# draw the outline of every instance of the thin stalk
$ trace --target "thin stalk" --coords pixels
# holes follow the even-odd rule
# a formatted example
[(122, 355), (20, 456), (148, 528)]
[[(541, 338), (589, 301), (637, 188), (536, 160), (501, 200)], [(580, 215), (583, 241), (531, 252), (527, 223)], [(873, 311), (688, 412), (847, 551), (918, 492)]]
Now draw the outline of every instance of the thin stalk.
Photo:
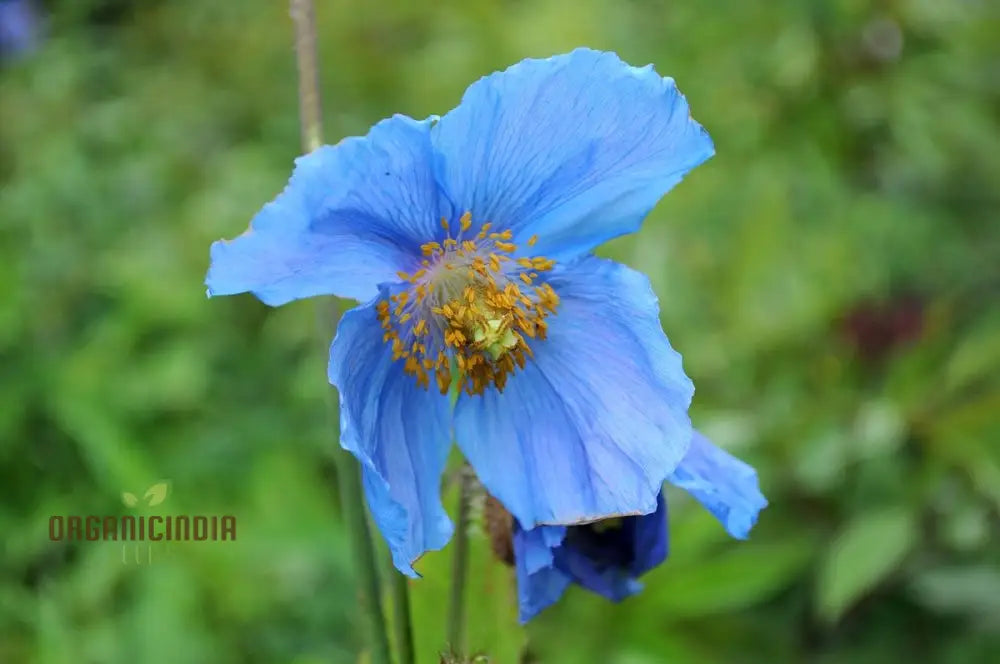
[(472, 483), (471, 469), (464, 463), (460, 470), (460, 491), (457, 520), (454, 533), (452, 571), (449, 608), (447, 624), (447, 641), (453, 654), (461, 654), (463, 647), (465, 616), (465, 589), (468, 570), (468, 540), (469, 518)]
[[(342, 513), (351, 543), (357, 575), (357, 592), (360, 611), (368, 620), (372, 664), (390, 664), (389, 645), (382, 606), (375, 552), (370, 535), (361, 488), (359, 468), (353, 457), (345, 451), (339, 450), (334, 453)], [(314, 6), (312, 0), (290, 0), (290, 14), (294, 24), (296, 57), (299, 80), (299, 97), (302, 149), (307, 154), (322, 145), (322, 132)], [(317, 325), (325, 347), (330, 333), (331, 323), (335, 322), (339, 313), (331, 302), (319, 302), (317, 308)]]
[(359, 608), (368, 620), (372, 664), (390, 664), (389, 646), (382, 605), (378, 576), (375, 563), (376, 553), (372, 544), (362, 498), (359, 469), (353, 457), (345, 451), (339, 450), (335, 452), (337, 477), (340, 493), (342, 510), (352, 547), (357, 576), (357, 589)]
[(299, 86), (299, 101), (301, 136), (302, 147), (305, 153), (311, 152), (322, 145), (321, 96), (320, 98), (318, 55), (316, 44), (315, 13), (312, 0), (290, 0), (290, 13), (295, 29), (295, 44)]
[(415, 664), (413, 634), (411, 622), (408, 586), (408, 579), (393, 566), (390, 557), (389, 562), (389, 573), (391, 592), (393, 600), (393, 624), (395, 636), (397, 660), (399, 664)]

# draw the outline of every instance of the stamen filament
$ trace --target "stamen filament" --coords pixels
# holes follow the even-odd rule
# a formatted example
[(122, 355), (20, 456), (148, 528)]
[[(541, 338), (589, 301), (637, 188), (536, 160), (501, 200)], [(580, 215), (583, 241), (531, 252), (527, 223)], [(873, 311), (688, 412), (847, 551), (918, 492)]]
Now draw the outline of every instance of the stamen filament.
[[(460, 374), (459, 387), (468, 394), (477, 396), (492, 386), (502, 391), (511, 375), (524, 367), (533, 354), (529, 341), (540, 343), (547, 335), (547, 317), (555, 313), (559, 304), (558, 296), (542, 275), (555, 267), (555, 261), (541, 256), (520, 256), (511, 230), (493, 231), (491, 223), (483, 223), (473, 239), (461, 239), (473, 226), (472, 214), (466, 211), (458, 220), (458, 235), (452, 238), (449, 219), (441, 218), (444, 239), (424, 243), (419, 247), (424, 258), (416, 273), (398, 272), (403, 289), (376, 303), (376, 312), (384, 332), (383, 341), (391, 345), (393, 359), (402, 360), (405, 373), (413, 376), (419, 386), (429, 389), (431, 373), (440, 392), (446, 394), (452, 383), (452, 365)], [(538, 240), (533, 235), (526, 243), (530, 248)]]

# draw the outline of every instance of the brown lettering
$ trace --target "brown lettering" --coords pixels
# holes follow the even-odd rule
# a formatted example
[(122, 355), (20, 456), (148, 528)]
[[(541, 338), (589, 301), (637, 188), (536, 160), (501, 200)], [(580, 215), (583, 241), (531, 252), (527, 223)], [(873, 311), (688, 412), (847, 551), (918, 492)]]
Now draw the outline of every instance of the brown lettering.
[(207, 518), (203, 516), (195, 516), (193, 519), (194, 541), (203, 541), (207, 538), (208, 532), (208, 525)]
[(236, 520), (235, 516), (229, 515), (222, 516), (222, 540), (224, 541), (228, 540), (232, 541), (236, 541)]
[(88, 541), (96, 541), (100, 536), (100, 517), (92, 515), (90, 515), (85, 518), (85, 539)]
[(149, 517), (149, 525), (148, 538), (152, 541), (160, 541), (163, 537), (161, 533), (155, 531), (154, 528), (157, 524), (162, 524), (163, 520), (161, 516), (154, 515), (154, 516)]
[(64, 534), (64, 521), (62, 516), (52, 516), (49, 520), (49, 536), (51, 541), (61, 541)]
[(117, 527), (118, 521), (116, 517), (110, 516), (106, 516), (103, 521), (103, 538), (106, 542), (107, 540), (116, 541), (117, 539)]
[(69, 516), (68, 521), (67, 538), (78, 540), (81, 538), (82, 527), (81, 517), (77, 516)]
[(134, 541), (136, 538), (136, 517), (129, 515), (121, 516), (121, 531), (120, 535), (122, 540)]
[(190, 538), (190, 521), (188, 516), (183, 515), (174, 517), (174, 536), (175, 540), (184, 541), (188, 541)]

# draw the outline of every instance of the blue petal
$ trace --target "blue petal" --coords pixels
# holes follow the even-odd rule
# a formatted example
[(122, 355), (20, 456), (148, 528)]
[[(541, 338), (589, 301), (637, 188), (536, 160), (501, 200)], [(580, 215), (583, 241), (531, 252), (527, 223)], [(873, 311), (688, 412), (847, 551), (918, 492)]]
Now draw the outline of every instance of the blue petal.
[(578, 584), (613, 601), (620, 601), (642, 589), (636, 578), (664, 561), (667, 555), (667, 531), (666, 504), (661, 491), (658, 497), (656, 511), (642, 516), (624, 518), (620, 526), (600, 533), (596, 532), (593, 525), (573, 527), (554, 554), (555, 566), (567, 574)]
[(513, 537), (513, 542), (517, 579), (519, 603), (519, 619), (522, 624), (526, 623), (542, 610), (555, 603), (562, 595), (571, 581), (570, 577), (553, 566), (553, 549), (557, 547), (565, 533), (565, 529), (560, 527), (542, 527), (527, 531), (515, 526)]
[(413, 271), (419, 263), (419, 245), (433, 238), (438, 228), (438, 189), (433, 177), (429, 135), (431, 119), (420, 122), (399, 114), (374, 126), (366, 137), (351, 137), (334, 146), (325, 146), (297, 159), (295, 171), (284, 191), (255, 216), (248, 231), (233, 240), (215, 242), (211, 249), (211, 264), (206, 280), (209, 295), (228, 295), (250, 291), (267, 304), (276, 306), (297, 299), (326, 293), (365, 301), (376, 294), (378, 283), (397, 280), (397, 271)]
[(549, 318), (548, 339), (533, 344), (534, 359), (511, 377), (502, 393), (490, 388), (478, 396), (461, 395), (456, 405), (455, 426), (457, 441), (488, 491), (503, 503), (526, 530), (539, 524), (568, 525), (613, 516), (653, 512), (662, 483), (683, 457), (691, 440), (692, 428), (687, 413), (694, 385), (683, 372), (680, 356), (671, 348), (659, 322), (657, 300), (645, 276), (612, 261), (587, 257), (551, 275), (549, 282), (562, 299), (555, 315)]
[(561, 570), (580, 585), (595, 593), (603, 596), (613, 601), (618, 602), (642, 590), (642, 584), (622, 568), (603, 566), (569, 547), (563, 547), (556, 552), (557, 560), (557, 569)]
[(666, 501), (662, 491), (658, 496), (657, 509), (651, 514), (634, 517), (634, 529), (632, 534), (636, 555), (630, 570), (634, 576), (639, 576), (659, 565), (666, 560), (669, 550), (669, 533)]
[(661, 78), (650, 65), (639, 69), (628, 65), (614, 54), (579, 48), (571, 53), (542, 60), (529, 59), (479, 80), (468, 88), (459, 106), (443, 117), (432, 133), (439, 156), (437, 174), (457, 213), (471, 211), (474, 219), (492, 222), (495, 230), (511, 228), (518, 243), (537, 233), (537, 253), (561, 260), (584, 253), (608, 239), (637, 230), (646, 214), (687, 172), (714, 154), (714, 147), (706, 131), (690, 117), (688, 105), (671, 78)]
[(643, 587), (635, 578), (664, 561), (667, 555), (667, 530), (666, 505), (662, 492), (658, 495), (656, 511), (646, 515), (624, 518), (619, 527), (597, 532), (592, 524), (568, 527), (542, 526), (526, 531), (515, 525), (513, 539), (518, 582), (520, 617), (522, 623), (529, 621), (540, 611), (558, 600), (568, 585), (574, 582), (613, 601), (619, 601), (640, 591)]
[(331, 348), (329, 381), (339, 389), (341, 416), (341, 446), (358, 457), (364, 472), (364, 488), (373, 517), (387, 541), (396, 567), (406, 575), (417, 576), (411, 564), (426, 551), (443, 547), (451, 537), (452, 526), (440, 501), (440, 481), (450, 446), (449, 397), (418, 387), (413, 377), (404, 374), (402, 363), (391, 359), (391, 350), (382, 340), (382, 333), (374, 306), (370, 303), (350, 310), (343, 317)]
[(688, 491), (712, 513), (725, 527), (731, 536), (745, 540), (756, 521), (759, 513), (768, 503), (760, 491), (756, 472), (752, 467), (716, 446), (699, 433), (695, 432), (690, 446), (680, 465), (675, 469), (669, 480), (673, 484)]

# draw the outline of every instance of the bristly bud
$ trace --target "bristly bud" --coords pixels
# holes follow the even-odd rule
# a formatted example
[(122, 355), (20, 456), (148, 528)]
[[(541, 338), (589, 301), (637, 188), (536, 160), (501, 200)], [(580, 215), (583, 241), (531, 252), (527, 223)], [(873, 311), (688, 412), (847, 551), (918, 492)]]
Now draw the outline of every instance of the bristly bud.
[(484, 527), (488, 535), (491, 548), (497, 559), (509, 566), (513, 566), (514, 560), (513, 542), (512, 538), (513, 530), (513, 517), (497, 499), (487, 493), (483, 513)]

